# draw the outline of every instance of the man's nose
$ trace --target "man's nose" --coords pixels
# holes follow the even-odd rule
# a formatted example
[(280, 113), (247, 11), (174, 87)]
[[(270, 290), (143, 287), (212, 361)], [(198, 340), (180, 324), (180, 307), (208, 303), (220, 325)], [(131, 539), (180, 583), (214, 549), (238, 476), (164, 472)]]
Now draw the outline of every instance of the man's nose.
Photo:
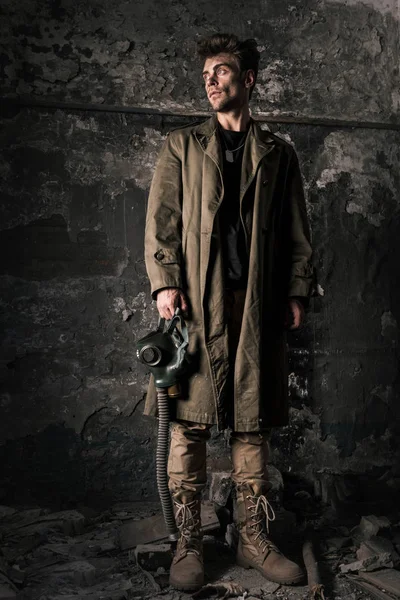
[(216, 82), (216, 78), (215, 74), (210, 74), (205, 77), (205, 81), (207, 85), (215, 84)]

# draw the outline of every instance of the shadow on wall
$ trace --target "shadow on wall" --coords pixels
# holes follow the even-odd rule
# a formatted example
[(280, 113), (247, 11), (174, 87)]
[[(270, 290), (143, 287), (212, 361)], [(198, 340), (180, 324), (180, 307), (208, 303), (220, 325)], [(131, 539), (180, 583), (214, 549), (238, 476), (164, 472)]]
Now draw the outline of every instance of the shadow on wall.
[(50, 507), (55, 507), (63, 506), (67, 509), (74, 500), (78, 502), (85, 500), (85, 475), (84, 466), (79, 457), (80, 440), (78, 435), (72, 430), (60, 425), (51, 425), (37, 435), (30, 435), (15, 441), (9, 441), (0, 447), (1, 478), (3, 483), (0, 495), (0, 501), (4, 504), (28, 505), (36, 502), (45, 503)]
[(58, 214), (53, 214), (50, 218), (38, 219), (27, 224), (5, 230), (0, 233), (0, 273), (31, 280), (48, 280), (57, 277), (78, 277), (98, 275), (113, 275), (118, 272), (121, 262), (126, 262), (126, 249), (121, 247), (113, 248), (109, 246), (106, 233), (92, 230), (78, 232), (76, 242), (71, 241), (67, 223), (63, 216)]
[[(135, 419), (126, 415), (120, 415), (114, 410), (105, 408), (92, 416), (81, 435), (61, 424), (51, 424), (38, 434), (8, 441), (0, 447), (0, 476), (2, 483), (0, 494), (0, 503), (7, 505), (27, 505), (36, 504), (58, 510), (76, 507), (81, 504), (96, 507), (106, 507), (118, 501), (135, 501), (146, 498), (158, 498), (154, 473), (155, 441), (156, 435), (154, 422), (135, 414)], [(139, 424), (143, 435), (138, 437), (132, 433)]]

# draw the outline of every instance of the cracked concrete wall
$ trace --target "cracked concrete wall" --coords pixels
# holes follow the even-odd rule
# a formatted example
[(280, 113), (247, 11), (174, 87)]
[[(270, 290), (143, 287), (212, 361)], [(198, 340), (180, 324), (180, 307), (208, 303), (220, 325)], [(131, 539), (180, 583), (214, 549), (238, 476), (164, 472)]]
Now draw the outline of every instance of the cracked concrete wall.
[[(200, 82), (200, 69), (193, 57), (196, 36), (213, 31), (217, 22), (242, 35), (259, 39), (263, 62), (252, 111), (260, 117), (267, 115), (395, 123), (398, 118), (398, 4), (390, 0), (316, 2), (266, 3), (235, 4), (228, 20), (220, 19), (225, 5), (137, 4), (119, 2), (110, 15), (103, 2), (50, 4), (25, 1), (17, 11), (7, 2), (11, 27), (0, 21), (5, 42), (2, 55), (3, 93), (10, 98), (102, 105), (147, 107), (183, 113), (170, 116), (36, 108), (10, 109), (2, 117), (0, 174), (2, 201), (0, 209), (1, 386), (0, 461), (4, 486), (0, 493), (0, 501), (68, 503), (75, 500), (137, 499), (156, 495), (154, 466), (156, 422), (141, 415), (147, 375), (134, 358), (134, 342), (157, 322), (143, 263), (143, 235), (146, 200), (156, 158), (167, 131), (208, 110)], [(398, 479), (398, 333), (400, 297), (397, 274), (400, 257), (396, 242), (399, 225), (399, 130), (275, 124), (273, 128), (296, 147), (302, 167), (322, 297), (313, 300), (305, 329), (290, 336), (291, 424), (273, 435), (273, 462), (281, 469), (311, 483), (327, 472), (374, 473), (394, 487)], [(222, 433), (210, 443), (209, 469), (229, 469), (228, 442)]]
[[(2, 383), (0, 436), (5, 499), (36, 498), (50, 488), (56, 502), (70, 497), (84, 499), (94, 491), (101, 497), (138, 498), (155, 494), (154, 465), (156, 422), (141, 415), (147, 376), (134, 357), (134, 342), (156, 323), (156, 309), (150, 299), (143, 259), (143, 236), (146, 196), (155, 160), (167, 130), (191, 120), (182, 118), (24, 109), (3, 120), (2, 146), (3, 198), (1, 211), (0, 268), (2, 337)], [(398, 193), (400, 132), (285, 125), (275, 129), (295, 145), (302, 166), (322, 297), (313, 300), (307, 324), (302, 332), (291, 335), (291, 425), (273, 435), (273, 461), (286, 472), (291, 471), (311, 482), (321, 470), (364, 472), (374, 467), (397, 479), (397, 464), (394, 446), (399, 434), (398, 334), (400, 291), (396, 282), (400, 253), (396, 244), (400, 215)], [(226, 437), (219, 435), (210, 446), (210, 469), (229, 467)]]
[(146, 194), (156, 155), (165, 136), (159, 129), (158, 120), (119, 115), (100, 115), (24, 111), (3, 122), (2, 145), (3, 184), (2, 188), (0, 277), (2, 316), (1, 376), (2, 382), (1, 406), (3, 415), (0, 430), (3, 476), (9, 485), (1, 493), (23, 501), (37, 497), (46, 482), (55, 500), (69, 496), (83, 499), (89, 488), (106, 497), (114, 490), (117, 497), (137, 497), (155, 492), (154, 465), (155, 422), (141, 416), (147, 375), (135, 359), (134, 344), (156, 321), (154, 306), (150, 306), (143, 257), (143, 242)]
[(201, 69), (195, 57), (195, 44), (199, 36), (213, 32), (216, 28), (236, 31), (241, 37), (256, 37), (262, 55), (258, 86), (254, 95), (254, 112), (265, 114), (296, 115), (307, 118), (328, 118), (389, 122), (399, 121), (399, 8), (397, 0), (341, 1), (318, 0), (273, 2), (249, 0), (245, 3), (225, 0), (216, 4), (210, 0), (183, 3), (173, 0), (163, 3), (156, 0), (139, 3), (119, 0), (110, 7), (104, 0), (88, 2), (44, 2), (37, 0), (26, 0), (16, 8), (11, 0), (5, 0), (0, 28), (2, 41), (1, 70), (3, 93), (9, 97), (156, 108), (175, 111), (208, 111), (208, 105), (201, 88)]

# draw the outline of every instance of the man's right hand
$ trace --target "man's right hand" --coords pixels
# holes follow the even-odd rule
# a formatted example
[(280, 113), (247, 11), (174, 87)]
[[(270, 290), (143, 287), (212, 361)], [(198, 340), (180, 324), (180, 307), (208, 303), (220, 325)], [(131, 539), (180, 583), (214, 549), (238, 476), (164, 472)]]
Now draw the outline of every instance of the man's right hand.
[(177, 288), (166, 288), (159, 291), (156, 298), (157, 308), (161, 318), (168, 320), (172, 319), (175, 313), (176, 308), (180, 307), (185, 316), (188, 312), (188, 304), (185, 296), (181, 289)]

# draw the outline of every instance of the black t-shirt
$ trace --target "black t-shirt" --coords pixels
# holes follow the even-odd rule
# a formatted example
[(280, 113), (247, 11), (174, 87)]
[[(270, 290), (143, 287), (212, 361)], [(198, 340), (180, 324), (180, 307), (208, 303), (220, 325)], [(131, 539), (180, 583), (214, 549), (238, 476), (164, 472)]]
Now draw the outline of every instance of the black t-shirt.
[(240, 217), (240, 184), (243, 153), (247, 132), (238, 132), (224, 129), (219, 125), (219, 134), (222, 150), (223, 164), (224, 197), (219, 210), (219, 222), (221, 234), (225, 280), (225, 286), (234, 289), (246, 288), (248, 272), (248, 255), (244, 232)]

